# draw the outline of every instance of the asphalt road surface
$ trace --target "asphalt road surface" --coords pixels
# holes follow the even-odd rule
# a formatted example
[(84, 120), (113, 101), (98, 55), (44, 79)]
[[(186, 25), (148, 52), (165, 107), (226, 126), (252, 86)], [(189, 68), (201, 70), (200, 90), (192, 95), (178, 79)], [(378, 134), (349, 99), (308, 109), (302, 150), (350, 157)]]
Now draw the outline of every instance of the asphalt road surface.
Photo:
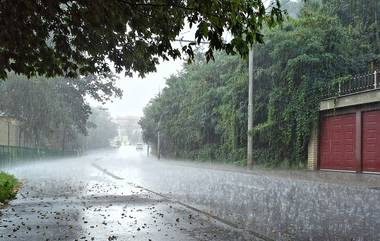
[(48, 241), (52, 240), (219, 240), (380, 240), (380, 176), (333, 173), (277, 171), (273, 172), (258, 170), (251, 172), (219, 165), (200, 164), (178, 161), (159, 161), (147, 157), (144, 151), (137, 152), (131, 145), (118, 150), (98, 151), (79, 157), (54, 160), (27, 161), (3, 165), (2, 169), (14, 174), (23, 181), (23, 187), (15, 199), (1, 211), (0, 224), (0, 240)]

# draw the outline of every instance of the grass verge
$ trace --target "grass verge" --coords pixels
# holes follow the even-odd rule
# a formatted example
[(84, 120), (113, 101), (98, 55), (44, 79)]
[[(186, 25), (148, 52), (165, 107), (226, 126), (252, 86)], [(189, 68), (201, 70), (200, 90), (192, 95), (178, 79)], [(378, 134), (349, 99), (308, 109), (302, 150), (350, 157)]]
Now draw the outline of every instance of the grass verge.
[(17, 192), (18, 182), (16, 178), (12, 175), (10, 175), (4, 172), (0, 172), (0, 202), (3, 203), (7, 203), (7, 202), (15, 197)]

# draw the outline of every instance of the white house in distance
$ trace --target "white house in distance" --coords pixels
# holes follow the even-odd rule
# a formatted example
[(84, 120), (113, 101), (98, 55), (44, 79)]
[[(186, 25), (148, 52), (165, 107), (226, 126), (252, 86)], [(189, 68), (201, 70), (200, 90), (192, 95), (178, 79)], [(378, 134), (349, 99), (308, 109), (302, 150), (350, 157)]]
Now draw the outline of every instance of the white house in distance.
[(9, 116), (2, 112), (0, 112), (0, 146), (20, 146), (21, 140), (22, 139), (19, 126), (20, 126), (20, 123), (15, 119)]

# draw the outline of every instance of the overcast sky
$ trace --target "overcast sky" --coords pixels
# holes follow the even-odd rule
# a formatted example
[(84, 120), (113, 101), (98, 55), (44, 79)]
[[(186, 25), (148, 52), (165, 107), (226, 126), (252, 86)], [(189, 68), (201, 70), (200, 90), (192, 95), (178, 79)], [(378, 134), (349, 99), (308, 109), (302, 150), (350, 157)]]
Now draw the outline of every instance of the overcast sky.
[[(143, 116), (143, 108), (148, 104), (149, 100), (158, 94), (160, 90), (165, 87), (166, 78), (167, 78), (181, 70), (184, 62), (184, 60), (171, 60), (160, 63), (157, 67), (157, 71), (146, 75), (145, 78), (139, 78), (136, 72), (132, 78), (126, 77), (121, 73), (117, 82), (117, 86), (123, 90), (123, 95), (122, 99), (115, 99), (112, 103), (108, 103), (102, 106), (108, 109), (112, 117), (125, 116)], [(178, 39), (182, 38), (188, 40), (194, 40), (195, 32), (195, 28), (191, 29), (186, 25), (184, 29), (178, 37)], [(90, 100), (90, 106), (100, 106), (100, 104), (94, 100)], [(181, 48), (181, 44), (177, 42), (173, 43), (173, 47)]]
[(111, 103), (107, 103), (104, 107), (109, 109), (109, 111), (113, 117), (122, 116), (142, 116), (143, 112), (142, 111), (151, 98), (158, 94), (158, 93), (165, 85), (165, 79), (181, 70), (183, 61), (179, 60), (175, 61), (170, 61), (164, 62), (157, 66), (157, 72), (149, 74), (144, 78), (139, 78), (136, 73), (135, 76), (131, 78), (120, 75), (120, 78), (117, 82), (117, 86), (123, 90), (123, 95), (122, 99), (116, 99)]

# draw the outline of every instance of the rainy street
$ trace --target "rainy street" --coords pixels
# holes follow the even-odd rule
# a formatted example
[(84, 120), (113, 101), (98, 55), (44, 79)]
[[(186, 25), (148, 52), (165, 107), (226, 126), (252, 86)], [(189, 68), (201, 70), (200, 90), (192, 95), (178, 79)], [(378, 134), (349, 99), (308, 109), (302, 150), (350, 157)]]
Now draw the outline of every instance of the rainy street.
[[(30, 241), (53, 240), (261, 240), (250, 234), (229, 226), (213, 218), (202, 212), (180, 204), (164, 196), (134, 185), (127, 181), (100, 170), (96, 163), (100, 164), (98, 154), (78, 158), (55, 160), (48, 160), (26, 163), (20, 163), (6, 169), (11, 173), (15, 174), (23, 181), (23, 187), (14, 201), (2, 211), (0, 225), (0, 240), (26, 240)], [(105, 153), (103, 157), (115, 158), (119, 157), (119, 161), (123, 162), (121, 153)], [(128, 163), (124, 163), (123, 167), (135, 173), (136, 167), (128, 169)], [(104, 159), (101, 164), (106, 165), (109, 160)], [(136, 176), (134, 181), (138, 182), (139, 178)]]
[(30, 241), (53, 240), (307, 240), (378, 240), (380, 236), (376, 230), (380, 227), (380, 208), (377, 204), (380, 197), (380, 192), (376, 187), (380, 186), (380, 177), (373, 175), (296, 171), (290, 172), (256, 170), (252, 172), (220, 165), (200, 164), (178, 161), (158, 160), (146, 157), (146, 151), (137, 152), (131, 145), (118, 150), (98, 151), (80, 157), (55, 160), (46, 160), (17, 163), (7, 166), (5, 170), (18, 176), (23, 181), (23, 186), (15, 200), (2, 210), (0, 226), (0, 240), (26, 240)]
[(380, 241), (380, 0), (49, 0), (0, 0), (0, 241), (295, 241)]

